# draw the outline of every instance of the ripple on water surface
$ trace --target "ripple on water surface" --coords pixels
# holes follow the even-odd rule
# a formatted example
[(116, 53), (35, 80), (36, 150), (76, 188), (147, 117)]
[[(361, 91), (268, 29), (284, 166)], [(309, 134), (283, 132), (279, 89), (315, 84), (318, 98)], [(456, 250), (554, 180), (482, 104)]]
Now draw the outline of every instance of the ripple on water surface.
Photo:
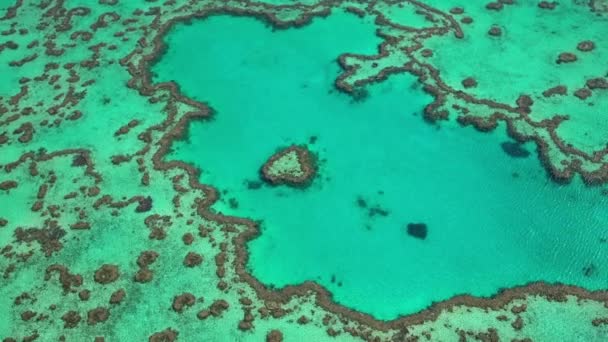
[[(263, 220), (261, 236), (249, 243), (249, 270), (266, 285), (278, 287), (313, 280), (328, 288), (339, 303), (386, 320), (414, 312), (463, 292), (487, 297), (504, 288), (539, 280), (572, 284), (594, 289), (605, 287), (608, 276), (603, 261), (608, 253), (604, 230), (608, 217), (600, 190), (586, 188), (577, 180), (565, 187), (550, 182), (534, 153), (534, 145), (517, 146), (518, 157), (507, 155), (504, 143), (509, 141), (503, 127), (487, 135), (445, 121), (437, 127), (424, 122), (420, 111), (432, 99), (420, 89), (411, 75), (399, 75), (368, 88), (369, 95), (357, 101), (335, 90), (333, 84), (340, 71), (335, 59), (343, 52), (374, 54), (380, 41), (372, 24), (338, 11), (303, 28), (274, 31), (255, 19), (218, 16), (175, 27), (166, 39), (168, 51), (153, 68), (157, 81), (175, 80), (186, 95), (208, 103), (217, 113), (212, 121), (191, 123), (188, 138), (175, 143), (173, 153), (167, 158), (187, 161), (202, 169), (201, 182), (217, 187), (224, 195), (214, 208), (226, 214)], [(319, 172), (312, 185), (304, 190), (271, 186), (251, 187), (249, 181), (259, 181), (259, 168), (278, 148), (304, 143), (318, 156)], [(408, 224), (426, 224), (425, 236), (408, 234)]]

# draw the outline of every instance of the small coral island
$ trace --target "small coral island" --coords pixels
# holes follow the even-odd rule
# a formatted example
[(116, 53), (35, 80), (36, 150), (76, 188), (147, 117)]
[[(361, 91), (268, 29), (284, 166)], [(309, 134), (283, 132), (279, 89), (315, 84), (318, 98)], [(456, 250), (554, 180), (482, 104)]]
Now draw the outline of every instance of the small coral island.
[(261, 170), (261, 176), (264, 181), (272, 185), (286, 185), (294, 187), (305, 187), (309, 185), (316, 173), (316, 164), (312, 154), (305, 146), (292, 145), (286, 148), (281, 149), (269, 158), (269, 159), (263, 166)]

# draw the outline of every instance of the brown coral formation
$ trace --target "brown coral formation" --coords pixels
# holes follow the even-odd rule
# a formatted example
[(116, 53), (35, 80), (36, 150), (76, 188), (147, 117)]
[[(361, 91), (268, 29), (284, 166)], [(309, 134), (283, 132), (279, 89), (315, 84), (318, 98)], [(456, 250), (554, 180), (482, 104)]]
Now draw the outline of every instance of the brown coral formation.
[(542, 9), (548, 10), (552, 10), (555, 9), (558, 3), (554, 1), (541, 1), (538, 3), (538, 7)]
[(303, 325), (308, 324), (310, 321), (311, 320), (307, 317), (303, 315), (304, 316), (300, 316), (297, 321), (298, 324)]
[(191, 267), (189, 268), (195, 267), (199, 265), (203, 262), (203, 258), (201, 255), (194, 252), (189, 252), (186, 256), (183, 263), (185, 267)]
[(457, 15), (462, 14), (464, 13), (464, 9), (461, 7), (454, 7), (449, 10), (449, 12), (452, 14)]
[(110, 298), (109, 303), (115, 305), (119, 304), (122, 302), (126, 295), (126, 291), (124, 289), (120, 289), (114, 292), (113, 292)]
[(572, 63), (578, 60), (577, 56), (573, 53), (567, 52), (563, 52), (558, 55), (557, 61), (555, 62), (559, 64), (568, 63)]
[(81, 291), (78, 294), (80, 300), (83, 301), (87, 301), (89, 300), (91, 295), (91, 291), (86, 289)]
[(119, 273), (118, 266), (108, 264), (104, 264), (95, 272), (94, 276), (94, 280), (98, 283), (106, 285), (115, 281), (119, 278)]
[(189, 246), (190, 245), (194, 242), (194, 237), (192, 233), (187, 233), (183, 235), (182, 240), (184, 244)]
[(8, 181), (4, 181), (0, 183), (0, 190), (8, 191), (9, 190), (16, 188), (18, 185), (19, 184), (15, 181), (10, 180)]
[(137, 265), (141, 268), (146, 268), (155, 262), (159, 255), (157, 252), (150, 250), (149, 251), (145, 251), (141, 252), (137, 260)]
[(472, 88), (477, 86), (477, 81), (472, 77), (467, 77), (461, 82), (464, 88)]
[(488, 31), (488, 34), (491, 36), (497, 37), (502, 35), (502, 30), (500, 27), (496, 26), (492, 26)]
[(148, 267), (155, 262), (159, 255), (157, 252), (150, 250), (148, 251), (144, 251), (140, 253), (137, 260), (137, 264), (140, 269), (136, 273), (134, 277), (134, 281), (140, 283), (147, 283), (153, 280), (153, 272)]
[(592, 325), (597, 327), (603, 325), (608, 325), (608, 317), (604, 317), (600, 318), (596, 318), (592, 320)]
[(81, 275), (75, 274), (71, 274), (68, 268), (62, 265), (57, 264), (53, 264), (46, 269), (44, 280), (49, 281), (52, 277), (53, 273), (59, 273), (59, 280), (65, 293), (76, 291), (72, 287), (80, 287), (83, 283), (83, 279)]
[(591, 90), (590, 90), (587, 88), (583, 88), (576, 90), (574, 93), (575, 96), (581, 100), (584, 100), (591, 96), (592, 94)]
[(176, 312), (178, 313), (182, 313), (185, 308), (193, 306), (196, 300), (195, 296), (193, 294), (189, 293), (184, 293), (174, 297), (172, 305), (172, 309)]
[(21, 319), (24, 321), (28, 321), (35, 317), (36, 315), (36, 313), (30, 310), (28, 310), (26, 311), (21, 313)]
[(273, 330), (269, 332), (266, 337), (266, 342), (282, 342), (283, 340), (283, 335), (281, 331), (277, 330)]
[(151, 210), (153, 201), (151, 197), (149, 196), (146, 197), (139, 200), (139, 203), (135, 210), (137, 213), (141, 213), (146, 212)]
[(64, 314), (61, 318), (63, 320), (64, 324), (64, 328), (74, 328), (78, 325), (81, 320), (81, 316), (75, 311), (68, 311), (68, 312)]
[(168, 328), (164, 330), (163, 331), (152, 334), (149, 338), (149, 342), (172, 342), (176, 341), (178, 336), (178, 332), (176, 330), (169, 328)]
[(239, 321), (238, 325), (238, 329), (242, 331), (247, 331), (252, 329), (253, 327), (253, 326), (252, 322), (244, 320), (240, 321)]
[(543, 91), (542, 95), (545, 97), (551, 97), (555, 95), (567, 95), (567, 87), (563, 85), (559, 85), (554, 87), (553, 87), (544, 91)]
[(517, 107), (518, 110), (524, 113), (530, 113), (531, 111), (531, 107), (534, 103), (534, 102), (530, 96), (525, 94), (521, 94), (516, 101)]
[(511, 325), (514, 329), (518, 331), (522, 329), (524, 325), (523, 318), (522, 320), (521, 316), (517, 316), (516, 320), (515, 321), (511, 323)]
[(140, 283), (147, 283), (153, 280), (154, 273), (150, 270), (146, 268), (142, 268), (137, 272), (136, 273), (134, 277), (134, 281)]
[(17, 242), (23, 242), (28, 243), (36, 241), (45, 255), (49, 256), (56, 252), (60, 251), (63, 246), (61, 240), (66, 234), (65, 230), (61, 228), (56, 220), (47, 220), (42, 228), (17, 228), (14, 233), (15, 238)]
[(577, 49), (582, 52), (589, 52), (594, 50), (595, 48), (595, 44), (594, 42), (589, 40), (584, 40), (586, 41), (582, 41), (577, 44)]
[(125, 125), (119, 128), (114, 134), (114, 136), (118, 136), (128, 134), (131, 129), (135, 127), (139, 124), (139, 121), (134, 119)]
[(215, 300), (211, 305), (209, 309), (211, 315), (216, 316), (220, 316), (223, 312), (229, 308), (229, 305), (227, 301), (223, 300)]
[(106, 308), (101, 307), (97, 307), (88, 311), (87, 316), (87, 324), (91, 325), (95, 325), (99, 323), (102, 323), (108, 320), (110, 313), (108, 309)]
[(514, 305), (511, 309), (511, 312), (514, 314), (520, 314), (524, 312), (526, 312), (527, 308), (527, 304), (523, 304), (515, 306)]
[(491, 2), (487, 4), (486, 5), (486, 9), (490, 10), (499, 11), (503, 9), (503, 3), (501, 2), (497, 1), (495, 2)]
[[(211, 316), (216, 317), (217, 317), (221, 316), (223, 312), (229, 308), (229, 305), (227, 301), (223, 300), (217, 300), (212, 303), (208, 309), (204, 309), (198, 312), (196, 317), (200, 320), (204, 320)], [(250, 322), (252, 321), (251, 319)]]
[(206, 309), (204, 310), (202, 310), (197, 313), (197, 318), (200, 320), (204, 320), (210, 316), (211, 314), (210, 310)]
[(316, 172), (316, 167), (314, 158), (307, 148), (300, 146), (292, 145), (274, 154), (263, 166), (261, 170), (262, 179), (273, 185), (277, 185), (284, 184), (296, 187), (301, 187), (310, 184)]
[(586, 81), (586, 85), (589, 89), (593, 90), (598, 89), (608, 89), (608, 79), (601, 77), (596, 77), (598, 78), (593, 78)]

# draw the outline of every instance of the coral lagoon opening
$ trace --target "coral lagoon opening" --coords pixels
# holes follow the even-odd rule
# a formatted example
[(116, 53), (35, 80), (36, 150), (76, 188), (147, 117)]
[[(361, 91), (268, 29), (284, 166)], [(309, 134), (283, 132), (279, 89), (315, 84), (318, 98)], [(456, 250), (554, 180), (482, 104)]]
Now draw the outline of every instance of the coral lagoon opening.
[[(214, 16), (173, 27), (166, 37), (167, 51), (152, 67), (155, 82), (175, 81), (186, 96), (208, 104), (216, 111), (212, 121), (193, 121), (185, 138), (174, 142), (167, 159), (185, 161), (201, 168), (201, 182), (217, 187), (222, 197), (212, 208), (224, 214), (261, 221), (261, 235), (247, 244), (250, 272), (268, 287), (278, 288), (311, 280), (327, 288), (338, 303), (384, 320), (417, 312), (436, 302), (464, 293), (489, 297), (501, 289), (536, 281), (559, 282), (595, 289), (604, 288), (608, 278), (605, 262), (608, 256), (606, 199), (600, 187), (588, 188), (577, 177), (568, 186), (551, 182), (537, 157), (522, 158), (527, 151), (536, 151), (533, 144), (512, 145), (503, 125), (488, 134), (462, 127), (452, 119), (434, 125), (422, 120), (423, 107), (432, 101), (411, 74), (399, 74), (365, 88), (365, 95), (355, 99), (337, 90), (333, 84), (342, 71), (336, 59), (345, 52), (374, 55), (381, 41), (372, 20), (335, 10), (328, 18), (315, 18), (311, 24), (295, 29), (275, 30), (255, 18)], [(305, 146), (315, 158), (316, 174), (306, 188), (265, 184), (259, 175), (263, 164), (279, 151), (293, 145)], [(424, 223), (424, 230), (412, 231), (411, 222)]]

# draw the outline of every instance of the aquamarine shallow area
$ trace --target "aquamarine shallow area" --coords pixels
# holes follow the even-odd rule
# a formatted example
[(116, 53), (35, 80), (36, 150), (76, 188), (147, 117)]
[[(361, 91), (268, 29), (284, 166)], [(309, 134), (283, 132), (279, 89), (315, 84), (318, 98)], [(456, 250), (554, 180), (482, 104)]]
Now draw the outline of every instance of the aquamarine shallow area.
[[(500, 289), (540, 280), (566, 283), (592, 289), (605, 288), (608, 283), (605, 261), (608, 255), (606, 197), (601, 195), (601, 188), (586, 188), (577, 178), (567, 187), (550, 182), (531, 145), (523, 146), (533, 153), (527, 158), (513, 158), (504, 153), (500, 144), (508, 140), (503, 127), (485, 135), (450, 121), (431, 126), (421, 118), (422, 108), (433, 99), (424, 93), (411, 75), (399, 75), (369, 88), (369, 96), (359, 102), (335, 90), (334, 81), (341, 71), (335, 59), (344, 52), (374, 54), (380, 41), (372, 24), (340, 11), (303, 28), (275, 31), (253, 18), (217, 16), (176, 26), (166, 38), (167, 52), (153, 67), (156, 82), (175, 80), (185, 95), (207, 103), (216, 111), (213, 121), (192, 122), (187, 138), (174, 144), (172, 153), (166, 158), (191, 162), (202, 170), (201, 181), (219, 188), (223, 198), (213, 208), (225, 214), (262, 220), (262, 235), (248, 244), (250, 271), (266, 285), (278, 287), (313, 280), (329, 289), (337, 302), (385, 320), (416, 312), (433, 303), (464, 293), (490, 297)], [(266, 186), (250, 190), (247, 182), (259, 180), (259, 168), (276, 149), (291, 144), (306, 144), (319, 157), (319, 177), (305, 190)], [(408, 236), (404, 227), (411, 222), (426, 222), (430, 233), (424, 241)], [(386, 210), (386, 217), (373, 208)]]

